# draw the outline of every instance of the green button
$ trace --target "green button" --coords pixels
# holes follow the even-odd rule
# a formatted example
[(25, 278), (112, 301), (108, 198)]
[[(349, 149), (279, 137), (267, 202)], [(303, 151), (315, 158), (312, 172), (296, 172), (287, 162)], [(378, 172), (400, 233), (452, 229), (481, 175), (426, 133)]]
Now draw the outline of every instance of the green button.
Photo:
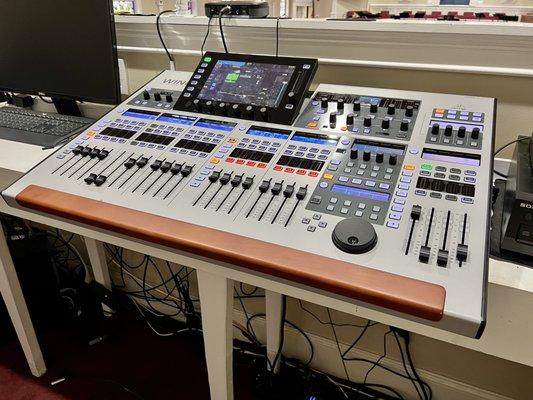
[(433, 166), (430, 164), (422, 164), (421, 167), (422, 170), (428, 170), (428, 171), (432, 170)]
[(206, 62), (210, 62), (212, 59), (213, 58), (206, 56), (208, 57), (204, 57), (204, 61)]

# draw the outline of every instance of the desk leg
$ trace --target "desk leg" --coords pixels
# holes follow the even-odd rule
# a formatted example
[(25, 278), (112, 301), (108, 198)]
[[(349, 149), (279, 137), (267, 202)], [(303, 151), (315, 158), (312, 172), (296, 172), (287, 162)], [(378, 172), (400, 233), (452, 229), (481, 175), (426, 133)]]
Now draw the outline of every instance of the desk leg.
[(25, 355), (31, 371), (34, 376), (42, 376), (46, 371), (46, 367), (44, 361), (27, 307), (13, 263), (2, 227), (0, 225), (0, 291), (5, 302), (20, 343)]
[(88, 237), (84, 237), (85, 242), (90, 261), (91, 266), (94, 276), (94, 280), (109, 290), (112, 290), (112, 285), (108, 267), (106, 259), (105, 249), (103, 243), (97, 240)]
[(271, 373), (272, 372), (277, 374), (279, 372), (281, 355), (275, 363), (276, 354), (278, 353), (281, 340), (283, 309), (284, 296), (281, 294), (267, 290), (265, 290), (266, 310), (266, 321), (267, 351), (268, 363), (267, 368), (272, 367)]
[(233, 400), (233, 330), (232, 326), (233, 318), (233, 281), (224, 277), (198, 270), (197, 271), (201, 310), (202, 326), (208, 372), (211, 400)]

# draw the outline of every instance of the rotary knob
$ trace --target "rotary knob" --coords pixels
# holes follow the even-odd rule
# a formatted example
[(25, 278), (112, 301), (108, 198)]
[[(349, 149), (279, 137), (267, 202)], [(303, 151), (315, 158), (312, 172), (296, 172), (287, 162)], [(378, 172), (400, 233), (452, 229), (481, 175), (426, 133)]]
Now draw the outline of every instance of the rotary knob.
[(171, 93), (167, 93), (166, 96), (166, 102), (170, 103), (173, 102), (173, 97)]
[(329, 104), (329, 102), (327, 97), (322, 97), (321, 100), (321, 108), (326, 109), (328, 108)]
[(384, 158), (384, 153), (380, 152), (379, 151), (376, 155), (375, 159), (377, 163), (381, 164), (382, 162), (383, 164)]
[(404, 132), (408, 131), (409, 129), (409, 120), (407, 120), (403, 119), (400, 125), (400, 130)]
[(372, 125), (372, 118), (370, 116), (366, 116), (363, 123), (365, 127), (371, 127)]
[(268, 119), (268, 111), (266, 107), (261, 107), (259, 111), (261, 118), (263, 121), (267, 121)]
[(150, 98), (150, 93), (146, 90), (143, 91), (143, 96), (144, 100), (149, 100)]
[(342, 113), (344, 110), (344, 106), (345, 102), (343, 98), (341, 98), (337, 100), (337, 108), (338, 112), (342, 114)]
[(371, 157), (371, 155), (370, 151), (364, 151), (363, 156), (363, 160), (366, 161), (370, 161)]
[(358, 158), (358, 149), (356, 148), (352, 148), (350, 154), (350, 158), (355, 160), (356, 159)]
[(395, 104), (389, 104), (387, 108), (387, 114), (390, 115), (394, 115), (396, 111), (396, 109)]
[(453, 126), (451, 125), (447, 125), (445, 128), (444, 135), (450, 137), (452, 135), (453, 131)]
[(161, 101), (161, 94), (157, 92), (154, 95), (154, 99), (157, 101)]
[(373, 113), (377, 113), (378, 109), (378, 104), (376, 103), (372, 103), (370, 106), (370, 112)]
[(208, 100), (207, 102), (206, 100), (205, 107), (208, 113), (212, 113), (214, 110), (214, 106), (212, 101), (210, 100)]
[(392, 165), (396, 165), (397, 163), (397, 155), (395, 154), (390, 154), (389, 157), (389, 164)]
[(231, 108), (232, 114), (236, 117), (240, 117), (241, 113), (241, 110), (239, 105), (238, 104), (234, 104)]
[(287, 100), (289, 104), (294, 105), (296, 101), (296, 98), (295, 93), (291, 91), (292, 92), (289, 92), (287, 96)]
[(217, 110), (217, 114), (220, 115), (224, 116), (227, 115), (227, 104), (223, 102), (220, 102), (218, 105)]
[(405, 110), (405, 116), (408, 117), (412, 117), (414, 113), (414, 107), (412, 106), (407, 106)]
[(377, 242), (378, 238), (374, 228), (370, 223), (360, 218), (351, 218), (340, 221), (335, 227), (332, 233), (332, 240), (336, 247), (345, 252), (352, 254), (364, 253), (373, 249)]
[(390, 125), (390, 119), (386, 118), (384, 118), (381, 125), (382, 129), (389, 129)]
[(254, 119), (254, 110), (252, 106), (251, 105), (247, 105), (245, 109), (245, 115), (247, 119)]
[(359, 100), (355, 100), (353, 103), (353, 108), (354, 112), (360, 111), (361, 107), (361, 104)]
[(460, 126), (458, 130), (457, 135), (460, 138), (464, 138), (466, 134), (466, 128), (464, 126)]
[(330, 123), (330, 127), (333, 128), (336, 126), (337, 118), (337, 112), (331, 112), (329, 118)]
[(435, 123), (432, 125), (431, 132), (433, 135), (438, 135), (440, 132), (440, 125), (438, 123)]
[(201, 112), (202, 107), (201, 104), (200, 100), (199, 99), (195, 99), (193, 102), (193, 107), (196, 111)]
[(348, 114), (347, 113), (346, 120), (346, 125), (351, 126), (354, 124), (354, 114), (352, 113)]
[(477, 127), (474, 127), (471, 133), (471, 138), (475, 140), (479, 139), (480, 131), (481, 130)]

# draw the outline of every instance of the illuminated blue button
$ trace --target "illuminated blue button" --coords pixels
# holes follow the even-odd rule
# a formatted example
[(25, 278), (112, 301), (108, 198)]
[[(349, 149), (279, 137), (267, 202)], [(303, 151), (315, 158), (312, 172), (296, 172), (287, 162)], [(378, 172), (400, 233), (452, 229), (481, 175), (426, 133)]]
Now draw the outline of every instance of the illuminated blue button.
[(416, 190), (415, 191), (415, 195), (422, 196), (426, 196), (427, 192), (424, 190), (418, 189)]
[(346, 138), (344, 138), (341, 140), (341, 144), (344, 145), (348, 145), (350, 142), (350, 140)]
[(201, 68), (197, 70), (198, 73), (202, 73), (205, 72), (205, 69)]
[(417, 149), (410, 149), (409, 152), (411, 154), (418, 154), (419, 150)]
[(469, 114), (469, 112), (467, 111), (461, 111), (460, 115), (464, 116), (468, 116)]
[(475, 201), (471, 198), (466, 197), (462, 197), (461, 200), (462, 203), (469, 204), (473, 204), (474, 202)]
[(318, 153), (319, 151), (319, 149), (317, 148), (311, 148), (310, 147), (309, 152), (314, 153)]
[(391, 210), (395, 212), (400, 212), (400, 213), (404, 211), (404, 207), (403, 205), (393, 204)]
[(466, 177), (464, 177), (464, 181), (468, 183), (475, 183), (476, 181), (476, 179), (472, 177), (468, 176)]
[(363, 132), (366, 134), (369, 134), (370, 133), (370, 129), (369, 128), (365, 128)]
[(305, 156), (310, 159), (313, 159), (317, 156), (314, 154), (309, 153)]
[(322, 188), (326, 188), (328, 187), (328, 183), (324, 181), (322, 181), (319, 186)]
[(214, 143), (220, 143), (220, 139), (215, 139), (217, 138), (210, 140)]
[(362, 184), (362, 180), (359, 178), (354, 178), (351, 180), (352, 184), (356, 184), (358, 185)]
[(193, 80), (189, 83), (192, 85), (197, 85), (198, 83), (198, 81), (194, 80)]
[(314, 100), (310, 103), (314, 106), (316, 106), (320, 104), (319, 102), (320, 101)]
[(267, 150), (270, 152), (275, 152), (278, 150), (274, 147), (272, 147)]
[(316, 116), (312, 118), (314, 119), (313, 120), (317, 122), (320, 121), (321, 117), (320, 116)]
[(267, 147), (265, 146), (260, 146), (259, 145), (258, 150), (262, 151), (266, 151)]
[(399, 189), (405, 190), (409, 190), (409, 185), (405, 183), (399, 183), (398, 186)]
[(477, 175), (476, 171), (470, 170), (466, 170), (465, 169), (464, 174), (470, 176), (475, 176)]
[(357, 133), (359, 130), (359, 128), (354, 127), (352, 130), (352, 132)]
[(388, 221), (386, 225), (388, 227), (394, 229), (398, 229), (399, 227), (399, 223), (396, 221)]
[(325, 155), (319, 155), (317, 158), (320, 160), (327, 160), (328, 157)]
[(336, 159), (332, 159), (330, 163), (333, 165), (338, 165), (340, 164), (340, 160)]
[(280, 143), (276, 142), (275, 142), (271, 144), (273, 145), (271, 146), (276, 147), (280, 147)]
[(411, 183), (412, 179), (411, 177), (407, 177), (403, 176), (400, 178), (400, 182), (405, 183)]
[(393, 202), (396, 204), (399, 204), (404, 205), (406, 200), (403, 198), (394, 198)]
[(365, 182), (365, 186), (371, 187), (375, 187), (376, 186), (376, 182), (374, 181), (368, 180)]
[(191, 187), (199, 187), (201, 184), (201, 182), (194, 180), (196, 181), (192, 181), (190, 184)]
[(422, 170), (421, 172), (420, 170), (420, 175), (423, 176), (430, 176), (431, 174), (431, 172), (430, 171)]
[(450, 114), (456, 114), (457, 110), (448, 110), (447, 112)]
[(384, 189), (386, 190), (390, 188), (390, 184), (386, 183), (380, 183), (379, 186), (380, 189)]
[(217, 158), (222, 158), (224, 155), (221, 153), (216, 153), (214, 157)]
[(295, 150), (296, 148), (296, 146), (294, 145), (289, 145), (287, 148), (291, 150)]
[(483, 120), (479, 117), (474, 117), (471, 119), (475, 122), (480, 122)]
[(202, 62), (201, 67), (205, 68), (209, 66), (208, 65), (207, 63), (203, 63)]
[(392, 220), (401, 220), (401, 214), (396, 212), (392, 212), (389, 214), (389, 218)]
[(306, 153), (299, 151), (298, 150), (295, 154), (295, 156), (300, 157), (301, 157)]
[(475, 117), (482, 117), (483, 114), (479, 112), (474, 112), (472, 115)]
[(219, 153), (223, 153), (224, 154), (228, 153), (229, 150), (225, 148), (221, 148), (219, 151)]
[(191, 93), (187, 92), (185, 93), (183, 93), (183, 97), (190, 97), (191, 95)]
[(289, 150), (285, 150), (284, 153), (284, 155), (292, 155), (293, 153), (293, 151)]
[(209, 170), (212, 170), (216, 167), (215, 166), (214, 164), (210, 164), (204, 167)]
[(251, 141), (253, 142), (251, 143), (255, 144), (259, 144), (260, 142), (260, 140), (255, 139)]
[(339, 176), (338, 180), (341, 182), (348, 182), (349, 180), (350, 179), (346, 176)]
[(305, 146), (299, 146), (298, 149), (300, 151), (306, 151), (309, 149)]
[(237, 146), (237, 147), (242, 148), (246, 147), (246, 144), (244, 143), (239, 143)]
[(196, 75), (195, 74), (194, 79), (201, 79), (201, 75)]
[(400, 197), (404, 198), (407, 197), (408, 193), (406, 191), (402, 190), (397, 190), (396, 193), (397, 196)]

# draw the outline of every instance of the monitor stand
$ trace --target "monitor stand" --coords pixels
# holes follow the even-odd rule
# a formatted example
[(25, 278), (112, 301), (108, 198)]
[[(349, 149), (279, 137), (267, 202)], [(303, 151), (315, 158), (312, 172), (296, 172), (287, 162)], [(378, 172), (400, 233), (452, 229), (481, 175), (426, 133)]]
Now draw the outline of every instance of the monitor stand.
[(69, 100), (52, 97), (52, 101), (54, 104), (56, 109), (59, 114), (74, 116), (82, 116), (81, 112), (76, 101), (74, 100)]

